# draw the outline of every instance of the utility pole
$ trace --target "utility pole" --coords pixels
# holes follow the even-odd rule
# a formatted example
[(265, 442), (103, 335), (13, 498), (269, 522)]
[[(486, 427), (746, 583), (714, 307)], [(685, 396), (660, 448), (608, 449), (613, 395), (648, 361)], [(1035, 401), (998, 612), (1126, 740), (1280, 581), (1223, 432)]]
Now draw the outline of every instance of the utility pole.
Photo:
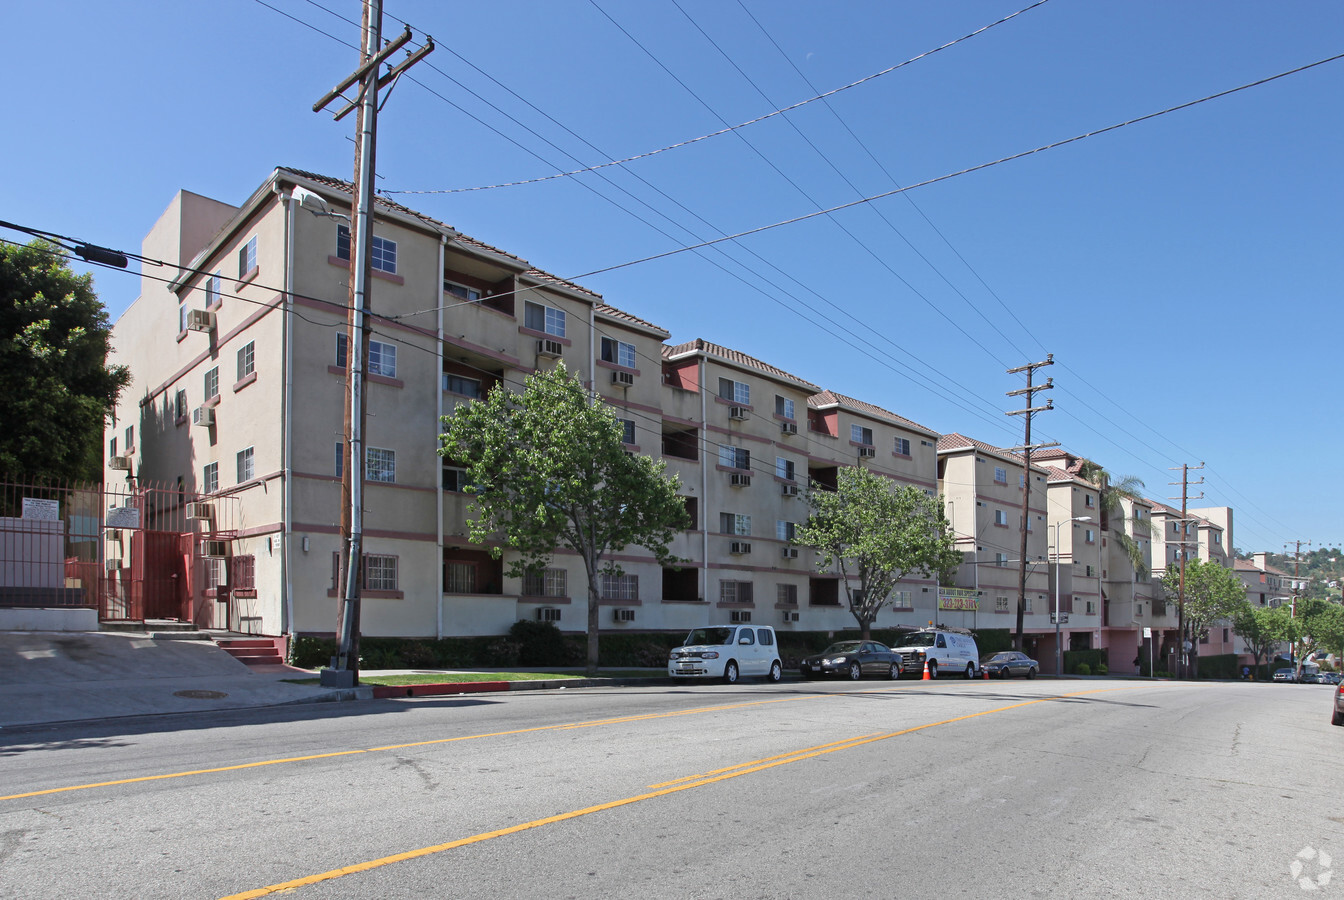
[[(1294, 576), (1293, 591), (1290, 610), (1290, 618), (1296, 619), (1296, 608), (1299, 594), (1300, 572), (1300, 554), (1301, 546), (1305, 543), (1308, 547), (1312, 546), (1310, 541), (1297, 540), (1294, 556)], [(1289, 649), (1297, 669), (1294, 677), (1300, 682), (1301, 676), (1302, 662), (1299, 658), (1299, 644), (1295, 635)], [(1285, 543), (1285, 551), (1289, 545)]]
[(383, 62), (411, 39), (410, 28), (385, 47), (381, 47), (382, 0), (363, 0), (360, 67), (312, 107), (318, 113), (350, 87), (359, 83), (358, 97), (335, 114), (337, 121), (358, 108), (357, 134), (353, 190), (355, 207), (351, 219), (351, 268), (347, 333), (347, 368), (344, 425), (347, 438), (342, 472), (341, 531), (343, 546), (338, 584), (343, 584), (337, 653), (330, 668), (320, 673), (324, 686), (353, 687), (358, 683), (360, 597), (362, 582), (363, 494), (365, 475), (364, 433), (366, 422), (364, 379), (368, 359), (373, 207), (379, 90), (434, 49), (432, 39), (380, 78), (379, 70)]
[(1022, 446), (1011, 450), (1021, 450), (1024, 454), (1023, 492), (1020, 525), (1021, 534), (1020, 540), (1017, 616), (1013, 647), (1018, 651), (1022, 651), (1027, 569), (1029, 500), (1031, 492), (1031, 454), (1033, 449), (1058, 446), (1058, 442), (1033, 445), (1031, 439), (1031, 423), (1033, 414), (1053, 409), (1052, 400), (1048, 399), (1044, 407), (1033, 407), (1034, 393), (1053, 389), (1052, 379), (1048, 378), (1044, 385), (1032, 386), (1035, 369), (1053, 365), (1053, 354), (1046, 354), (1048, 359), (1007, 370), (1007, 374), (1026, 373), (1027, 388), (1006, 392), (1007, 397), (1024, 396), (1026, 405), (1023, 409), (1007, 411), (1007, 415), (1023, 415), (1025, 419), (1024, 441)]
[[(1178, 554), (1179, 566), (1178, 597), (1178, 678), (1186, 678), (1186, 669), (1188, 649), (1185, 644), (1193, 642), (1187, 640), (1185, 633), (1184, 614), (1184, 594), (1186, 559), (1186, 539), (1189, 523), (1187, 508), (1189, 499), (1201, 499), (1204, 493), (1195, 498), (1188, 498), (1188, 475), (1191, 468), (1198, 470), (1204, 468), (1204, 461), (1197, 466), (1192, 467), (1184, 463), (1180, 468), (1182, 472), (1181, 489), (1181, 516), (1180, 521), (1181, 537)], [(1195, 484), (1203, 484), (1203, 477)]]

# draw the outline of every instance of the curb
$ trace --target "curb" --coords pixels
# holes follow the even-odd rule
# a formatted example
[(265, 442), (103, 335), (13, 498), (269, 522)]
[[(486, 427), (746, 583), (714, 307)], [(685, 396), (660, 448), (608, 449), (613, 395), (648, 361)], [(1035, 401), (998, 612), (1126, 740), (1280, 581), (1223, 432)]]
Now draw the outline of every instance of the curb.
[[(668, 678), (611, 679), (585, 679), (576, 679), (484, 682), (461, 682), (407, 685), (367, 685), (355, 690), (360, 691), (369, 690), (373, 699), (387, 699), (439, 695), (595, 687), (662, 686), (672, 683)], [(332, 699), (357, 699), (341, 697)]]

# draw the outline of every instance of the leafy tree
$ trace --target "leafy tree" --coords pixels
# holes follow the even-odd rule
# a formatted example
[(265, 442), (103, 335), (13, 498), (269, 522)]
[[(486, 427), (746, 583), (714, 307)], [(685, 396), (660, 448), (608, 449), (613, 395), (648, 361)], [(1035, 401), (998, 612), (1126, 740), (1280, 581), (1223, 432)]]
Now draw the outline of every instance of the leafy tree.
[(1299, 600), (1297, 620), (1300, 624), (1300, 639), (1303, 644), (1302, 658), (1311, 652), (1322, 651), (1340, 656), (1344, 654), (1344, 607), (1334, 603), (1318, 599)]
[(4, 398), (0, 446), (0, 470), (6, 477), (41, 483), (100, 480), (102, 471), (102, 437), (105, 422), (131, 376), (125, 366), (108, 366), (110, 324), (104, 308), (93, 291), (91, 275), (76, 275), (65, 263), (57, 245), (37, 239), (26, 246), (0, 245), (0, 397)]
[[(1214, 622), (1234, 616), (1245, 597), (1245, 588), (1233, 571), (1214, 561), (1191, 559), (1185, 565), (1183, 619), (1184, 623), (1183, 639), (1191, 642), (1191, 672), (1197, 676), (1199, 640)], [(1163, 578), (1163, 588), (1170, 597), (1179, 597), (1180, 568), (1178, 564), (1171, 563)]]
[(498, 559), (505, 548), (519, 555), (509, 563), (508, 574), (515, 577), (542, 569), (559, 547), (574, 551), (582, 559), (588, 582), (587, 672), (596, 674), (598, 657), (600, 574), (623, 574), (608, 556), (632, 544), (647, 548), (663, 566), (678, 561), (666, 550), (675, 533), (686, 526), (689, 516), (677, 495), (678, 479), (664, 477), (665, 463), (626, 452), (621, 426), (612, 408), (596, 400), (561, 362), (553, 371), (530, 375), (521, 394), (496, 386), (484, 400), (470, 402), (444, 418), (441, 452), (466, 466), (473, 500), (469, 524), (472, 541), (485, 542), (502, 537), (503, 546), (493, 545), (490, 552)]
[(1232, 626), (1234, 634), (1241, 638), (1254, 657), (1254, 665), (1257, 671), (1262, 661), (1268, 662), (1277, 644), (1289, 640), (1291, 624), (1289, 611), (1282, 607), (1258, 607), (1244, 599), (1232, 615)]
[[(1115, 522), (1128, 523), (1136, 534), (1151, 534), (1151, 519), (1127, 518), (1124, 514), (1123, 500), (1136, 501), (1142, 499), (1143, 482), (1135, 476), (1127, 476), (1117, 479), (1099, 465), (1089, 460), (1083, 460), (1079, 470), (1080, 477), (1097, 487), (1100, 531), (1106, 532)], [(1142, 580), (1147, 578), (1149, 572), (1140, 543), (1123, 529), (1117, 528), (1109, 535), (1126, 553), (1134, 570)]]
[[(812, 511), (807, 521), (796, 530), (795, 541), (818, 550), (817, 570), (822, 573), (838, 565), (845, 587), (850, 611), (858, 623), (864, 640), (871, 637), (871, 625), (880, 609), (889, 602), (893, 587), (908, 574), (917, 572), (925, 578), (935, 574), (947, 582), (963, 558), (954, 545), (953, 535), (940, 498), (930, 497), (914, 486), (900, 486), (861, 467), (840, 468), (834, 492), (814, 485), (807, 495)], [(848, 578), (858, 576), (859, 588), (851, 589)]]

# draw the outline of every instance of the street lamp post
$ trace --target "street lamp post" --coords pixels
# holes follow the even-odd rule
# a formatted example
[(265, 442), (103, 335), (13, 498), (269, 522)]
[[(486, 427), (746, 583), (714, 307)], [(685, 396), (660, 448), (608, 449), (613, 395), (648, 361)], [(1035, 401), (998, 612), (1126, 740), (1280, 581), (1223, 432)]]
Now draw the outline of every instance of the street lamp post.
[(1060, 540), (1060, 529), (1063, 524), (1077, 522), (1091, 522), (1093, 517), (1087, 516), (1075, 517), (1057, 523), (1054, 527), (1056, 532), (1055, 549), (1055, 592), (1054, 613), (1055, 635), (1056, 677), (1060, 677), (1062, 673), (1062, 654), (1060, 624), (1060, 559), (1061, 555)]

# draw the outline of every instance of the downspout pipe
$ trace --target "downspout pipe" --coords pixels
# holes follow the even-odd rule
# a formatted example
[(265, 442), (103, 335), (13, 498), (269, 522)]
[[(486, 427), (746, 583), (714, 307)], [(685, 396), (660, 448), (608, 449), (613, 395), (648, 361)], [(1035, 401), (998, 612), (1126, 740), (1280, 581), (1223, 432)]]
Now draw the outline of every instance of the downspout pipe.
[(293, 516), (292, 507), (293, 485), (292, 417), (293, 405), (293, 299), (295, 239), (294, 235), (295, 219), (291, 190), (283, 189), (277, 184), (275, 188), (279, 194), (284, 210), (285, 257), (282, 329), (283, 359), (282, 440), (283, 505), (281, 541), (281, 572), (284, 594), (281, 609), (281, 634), (289, 636), (291, 646), (294, 637), (293, 576), (290, 556)]
[[(437, 311), (436, 372), (436, 390), (435, 447), (438, 448), (438, 436), (442, 428), (441, 420), (444, 413), (443, 367), (444, 361), (444, 308), (442, 284), (448, 235), (441, 232), (438, 251), (438, 275), (431, 285)], [(444, 567), (443, 560), (444, 538), (444, 492), (442, 480), (442, 468), (440, 464), (432, 473), (436, 486), (436, 558), (435, 562), (436, 576), (436, 636), (441, 640), (444, 635), (443, 599), (444, 595)]]
[(698, 387), (700, 396), (701, 438), (702, 447), (700, 465), (702, 485), (701, 490), (701, 504), (703, 508), (701, 518), (702, 552), (702, 562), (700, 580), (701, 600), (708, 603), (708, 572), (709, 558), (708, 521), (710, 514), (708, 492), (708, 471), (711, 449), (708, 432), (707, 415), (706, 385), (705, 381), (707, 368), (705, 358), (701, 356), (698, 363)]

